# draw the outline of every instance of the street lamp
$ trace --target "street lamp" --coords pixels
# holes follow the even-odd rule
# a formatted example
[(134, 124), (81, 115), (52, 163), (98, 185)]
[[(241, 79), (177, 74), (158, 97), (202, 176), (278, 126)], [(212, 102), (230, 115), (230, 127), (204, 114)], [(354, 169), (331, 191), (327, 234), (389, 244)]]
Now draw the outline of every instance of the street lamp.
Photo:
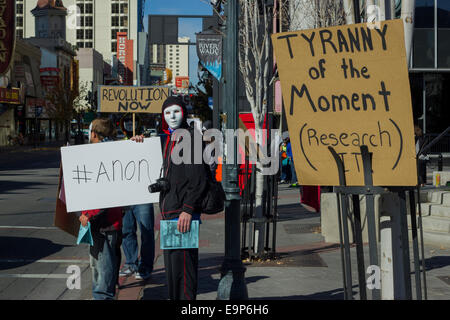
[[(232, 152), (234, 159), (227, 158), (223, 165), (224, 170), (223, 179), (223, 185), (226, 196), (225, 207), (225, 257), (221, 269), (221, 279), (219, 283), (217, 300), (241, 300), (248, 299), (248, 293), (244, 275), (246, 270), (241, 260), (240, 243), (240, 192), (238, 175), (237, 154), (237, 140), (235, 136), (232, 146), (235, 152)], [(239, 82), (238, 73), (238, 16), (239, 0), (235, 1), (227, 1), (226, 8), (226, 29), (225, 52), (224, 56), (225, 62), (225, 71), (223, 104), (227, 117), (226, 123), (227, 129), (238, 130), (238, 86)]]

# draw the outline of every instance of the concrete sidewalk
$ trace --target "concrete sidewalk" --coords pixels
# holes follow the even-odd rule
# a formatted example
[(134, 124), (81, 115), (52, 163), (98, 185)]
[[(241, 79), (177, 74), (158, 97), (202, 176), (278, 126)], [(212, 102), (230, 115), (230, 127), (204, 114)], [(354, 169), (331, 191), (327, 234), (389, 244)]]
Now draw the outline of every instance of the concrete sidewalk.
[[(299, 203), (299, 189), (279, 185), (279, 221), (277, 225), (277, 240), (276, 251), (281, 258), (270, 261), (260, 262), (243, 261), (246, 267), (245, 276), (249, 299), (292, 300), (344, 300), (341, 255), (338, 243), (326, 243), (320, 233), (320, 214), (310, 208)], [(203, 216), (200, 234), (198, 300), (215, 300), (220, 279), (220, 269), (224, 255), (224, 214), (209, 216)], [(159, 236), (156, 245), (157, 246), (155, 268), (150, 280), (145, 283), (132, 277), (119, 279), (121, 284), (118, 296), (118, 300), (167, 300), (167, 292), (162, 253), (159, 249)], [(425, 245), (427, 290), (429, 299), (450, 299), (450, 248), (434, 247)], [(358, 281), (356, 261), (356, 250), (352, 247), (352, 274), (354, 298), (358, 299)], [(413, 261), (411, 261), (411, 280), (413, 289), (413, 298), (416, 300)], [(368, 246), (364, 245), (365, 267), (369, 265)], [(411, 260), (413, 256), (411, 247)]]

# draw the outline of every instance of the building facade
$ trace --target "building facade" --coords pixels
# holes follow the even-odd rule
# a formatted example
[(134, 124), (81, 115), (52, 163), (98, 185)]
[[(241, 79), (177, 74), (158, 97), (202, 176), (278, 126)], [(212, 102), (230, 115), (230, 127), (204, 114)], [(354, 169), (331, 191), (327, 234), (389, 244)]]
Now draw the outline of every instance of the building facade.
[[(189, 47), (190, 37), (179, 37), (178, 40), (179, 44), (170, 45), (166, 45), (166, 57), (165, 59), (166, 63), (166, 67), (172, 71), (172, 81), (168, 84), (171, 86), (176, 86), (176, 77), (189, 77)], [(181, 43), (187, 43), (185, 45)]]
[(76, 54), (74, 46), (67, 42), (65, 38), (67, 34), (66, 19), (68, 13), (67, 9), (60, 0), (39, 0), (36, 5), (31, 11), (35, 26), (35, 35), (24, 39), (28, 43), (41, 49), (40, 77), (45, 99), (36, 99), (29, 103), (27, 103), (25, 115), (28, 127), (32, 127), (34, 122), (33, 136), (35, 142), (64, 139), (68, 139), (69, 123), (72, 116), (72, 111), (63, 106), (62, 102), (54, 103), (51, 102), (51, 97), (55, 97), (56, 93), (51, 90), (56, 89), (60, 92), (59, 86), (65, 90), (64, 95), (68, 95), (69, 91), (75, 93), (78, 89), (78, 64), (75, 58)]
[[(42, 104), (44, 95), (41, 84), (40, 74), (41, 54), (41, 50), (21, 39), (16, 40), (13, 62), (10, 69), (5, 76), (0, 76), (0, 146), (7, 146), (19, 142), (18, 140), (14, 141), (18, 136), (22, 137), (21, 143), (29, 143), (32, 138), (41, 133), (37, 131), (36, 121), (30, 121), (27, 117), (27, 110), (38, 103)], [(43, 136), (51, 132), (45, 130), (45, 123), (41, 130)]]
[[(450, 124), (450, 6), (450, 0), (416, 0), (415, 19), (412, 50), (410, 66), (410, 78), (414, 117), (416, 123), (420, 125), (424, 133), (433, 136), (443, 132)], [(438, 152), (450, 152), (450, 137), (446, 140), (442, 140), (433, 151)]]
[(79, 48), (92, 48), (101, 53), (106, 62), (112, 65), (114, 56), (116, 56), (117, 42), (116, 32), (128, 32), (128, 38), (134, 40), (134, 52), (137, 52), (137, 44), (138, 32), (143, 31), (144, 0), (42, 0), (16, 0), (16, 11), (17, 15), (16, 20), (16, 32), (19, 38), (28, 38), (37, 36), (35, 27), (34, 18), (31, 12), (36, 6), (36, 2), (46, 2), (61, 3), (67, 8), (66, 27), (66, 41)]

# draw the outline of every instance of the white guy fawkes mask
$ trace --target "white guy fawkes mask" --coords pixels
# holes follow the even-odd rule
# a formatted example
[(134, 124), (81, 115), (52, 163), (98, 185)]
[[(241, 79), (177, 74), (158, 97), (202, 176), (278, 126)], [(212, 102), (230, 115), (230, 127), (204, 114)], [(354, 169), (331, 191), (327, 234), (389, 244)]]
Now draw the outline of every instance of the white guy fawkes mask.
[(180, 127), (182, 122), (183, 114), (182, 109), (180, 106), (176, 105), (172, 105), (164, 109), (164, 118), (170, 129), (174, 130)]

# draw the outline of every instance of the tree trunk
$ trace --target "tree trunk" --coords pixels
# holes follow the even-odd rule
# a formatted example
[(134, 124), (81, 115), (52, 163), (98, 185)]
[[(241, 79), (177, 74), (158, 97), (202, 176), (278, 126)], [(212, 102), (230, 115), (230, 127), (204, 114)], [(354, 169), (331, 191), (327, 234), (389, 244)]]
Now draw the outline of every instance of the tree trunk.
[(354, 24), (355, 22), (355, 13), (353, 5), (353, 0), (343, 0), (343, 5), (345, 14), (346, 24)]
[(413, 36), (414, 22), (414, 18), (415, 0), (403, 0), (401, 6), (401, 19), (403, 20), (404, 26), (405, 41), (406, 55), (408, 66), (410, 66), (410, 62), (412, 42)]
[(65, 145), (70, 141), (69, 138), (70, 140), (69, 129), (70, 125), (70, 121), (65, 120), (67, 121), (64, 122), (65, 130), (65, 139), (64, 143)]
[(392, 19), (396, 19), (396, 11), (395, 0), (391, 0), (388, 2), (390, 2), (391, 18)]
[[(258, 219), (264, 219), (263, 204), (264, 178), (262, 174), (263, 170), (261, 161), (257, 161), (256, 166), (257, 169), (256, 174), (255, 199), (255, 217)], [(255, 225), (255, 251), (257, 256), (261, 257), (264, 252), (265, 227), (265, 223), (261, 222), (257, 222)], [(257, 121), (255, 121), (255, 139), (258, 146), (262, 146), (263, 138), (262, 130), (258, 127)]]

